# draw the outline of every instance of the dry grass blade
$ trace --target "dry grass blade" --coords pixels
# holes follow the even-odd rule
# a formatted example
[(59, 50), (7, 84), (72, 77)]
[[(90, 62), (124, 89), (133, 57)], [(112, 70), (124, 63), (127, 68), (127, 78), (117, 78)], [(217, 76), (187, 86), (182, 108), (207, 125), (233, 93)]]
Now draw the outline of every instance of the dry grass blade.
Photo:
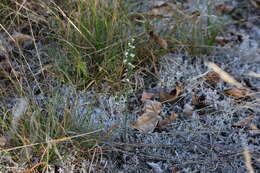
[(83, 137), (88, 135), (97, 133), (102, 131), (104, 129), (100, 129), (87, 133), (85, 133), (77, 135), (66, 137), (61, 138), (57, 139), (49, 140), (45, 142), (34, 143), (26, 145), (19, 146), (5, 149), (0, 150), (0, 153), (5, 152), (13, 151), (15, 150), (31, 147), (35, 146), (40, 145), (46, 144), (59, 143), (71, 140), (75, 138)]
[(254, 115), (251, 115), (246, 118), (237, 122), (238, 123), (233, 124), (234, 127), (242, 127), (250, 124), (250, 123), (254, 117)]
[(254, 170), (252, 166), (251, 155), (247, 146), (244, 147), (244, 152), (243, 152), (245, 160), (245, 162), (248, 173), (254, 173)]
[(258, 73), (256, 73), (252, 71), (251, 71), (247, 74), (252, 77), (260, 78), (260, 74)]
[(151, 48), (150, 52), (152, 59), (152, 63), (154, 70), (157, 76), (159, 73), (159, 72), (157, 68), (157, 62), (158, 60), (154, 54), (152, 49)]
[(212, 62), (206, 62), (206, 66), (211, 69), (219, 75), (221, 79), (222, 79), (226, 82), (235, 86), (239, 88), (243, 88), (242, 84), (241, 84), (230, 75), (219, 67), (219, 66)]

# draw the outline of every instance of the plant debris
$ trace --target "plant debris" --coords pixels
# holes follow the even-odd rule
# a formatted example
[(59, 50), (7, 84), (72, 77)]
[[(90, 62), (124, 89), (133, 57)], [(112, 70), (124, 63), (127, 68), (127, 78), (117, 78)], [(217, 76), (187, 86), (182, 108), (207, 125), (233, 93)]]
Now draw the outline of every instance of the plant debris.
[(176, 88), (170, 92), (169, 93), (161, 89), (159, 93), (159, 101), (163, 103), (175, 101), (180, 95), (183, 90), (184, 86), (179, 84), (175, 86), (177, 87)]
[(235, 127), (241, 127), (239, 128), (243, 127), (248, 126), (251, 122), (254, 117), (254, 115), (252, 115), (248, 116), (248, 117), (244, 119), (239, 121), (231, 126)]
[(172, 121), (176, 120), (179, 116), (175, 113), (172, 113), (170, 116), (164, 119), (159, 121), (158, 126), (158, 127), (160, 130), (166, 128), (167, 126), (168, 125), (172, 123)]
[(207, 67), (211, 69), (220, 76), (220, 78), (224, 80), (226, 82), (230, 84), (234, 85), (239, 88), (243, 88), (242, 84), (240, 83), (230, 75), (219, 67), (219, 66), (212, 62), (206, 62), (206, 65), (209, 66)]
[(159, 115), (162, 109), (162, 105), (160, 102), (149, 100), (145, 100), (144, 106), (143, 109), (144, 113), (140, 116), (139, 116), (137, 121), (131, 124), (135, 127), (135, 128), (143, 132), (144, 132), (148, 133), (153, 131), (157, 125), (158, 121), (162, 118)]
[(162, 48), (166, 50), (168, 49), (168, 45), (167, 41), (159, 37), (160, 36), (153, 31), (152, 31), (149, 33), (151, 38)]
[(248, 89), (242, 88), (233, 88), (231, 89), (226, 90), (223, 92), (227, 95), (229, 95), (236, 98), (241, 98), (250, 97), (248, 96), (252, 95), (250, 91)]

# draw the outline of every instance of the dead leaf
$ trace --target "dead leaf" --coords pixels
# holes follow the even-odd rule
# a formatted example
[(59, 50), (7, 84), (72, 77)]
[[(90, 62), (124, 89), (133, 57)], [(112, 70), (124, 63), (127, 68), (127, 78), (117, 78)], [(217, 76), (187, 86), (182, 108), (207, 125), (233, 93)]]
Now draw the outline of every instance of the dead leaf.
[(178, 115), (176, 113), (172, 113), (170, 116), (164, 119), (159, 121), (158, 126), (159, 129), (164, 129), (167, 125), (172, 124), (170, 123), (178, 118)]
[(207, 74), (206, 73), (205, 78), (211, 82), (216, 83), (218, 83), (220, 81), (220, 77), (217, 73), (213, 72)]
[(178, 98), (184, 87), (181, 85), (177, 85), (176, 88), (169, 93), (165, 92), (166, 91), (161, 90), (159, 94), (159, 101), (163, 103), (174, 101)]
[(164, 1), (157, 0), (155, 1), (153, 1), (152, 4), (153, 7), (159, 7), (169, 4), (167, 2), (163, 0)]
[(235, 127), (243, 127), (249, 125), (252, 120), (254, 117), (254, 115), (252, 115), (248, 116), (248, 117), (244, 119), (239, 121), (231, 126)]
[(175, 167), (175, 168), (172, 169), (172, 173), (180, 173), (179, 169)]
[(152, 31), (149, 33), (152, 39), (155, 40), (156, 43), (162, 48), (167, 50), (168, 49), (168, 45), (167, 41), (159, 37), (160, 36), (153, 31)]
[(150, 10), (148, 13), (149, 16), (154, 16), (165, 17), (169, 17), (173, 16), (173, 6), (168, 3), (162, 3), (160, 4), (159, 4)]
[(195, 93), (193, 91), (192, 94), (192, 105), (196, 105), (197, 103), (197, 97)]
[(259, 130), (257, 127), (254, 123), (250, 123), (250, 130)]
[(159, 112), (160, 114), (162, 108), (162, 104), (160, 102), (149, 100), (145, 100), (145, 103), (143, 108), (144, 112), (140, 117), (138, 117), (137, 121), (131, 124), (137, 129), (137, 130), (148, 133), (153, 131), (158, 123), (158, 121), (162, 118), (159, 116)]
[(211, 69), (219, 75), (221, 79), (222, 79), (226, 82), (231, 84), (234, 85), (239, 88), (243, 88), (242, 84), (241, 84), (230, 75), (219, 67), (219, 66), (212, 62), (207, 62), (205, 63), (207, 67)]
[(147, 112), (143, 114), (138, 118), (139, 119), (135, 122), (131, 124), (137, 129), (137, 130), (148, 133), (153, 131), (155, 128), (158, 122), (161, 118), (160, 117), (157, 113)]
[(31, 44), (32, 44), (33, 38), (29, 35), (24, 34), (20, 33), (16, 33), (12, 35), (12, 41), (13, 41), (20, 46), (25, 47), (26, 47)]
[(234, 7), (224, 4), (219, 4), (221, 5), (216, 6), (216, 10), (219, 15), (227, 14), (233, 11)]
[(230, 42), (230, 40), (224, 37), (218, 36), (215, 38), (215, 41), (221, 45), (222, 46), (223, 46)]
[(154, 93), (143, 92), (141, 99), (141, 101), (142, 101), (153, 98), (155, 95)]
[(159, 102), (150, 100), (146, 100), (144, 105), (143, 110), (145, 112), (150, 112), (159, 114), (161, 112), (162, 108), (162, 104)]
[(238, 98), (242, 98), (249, 97), (251, 95), (249, 90), (244, 88), (234, 88), (226, 90), (223, 92), (227, 95), (234, 96), (232, 97)]

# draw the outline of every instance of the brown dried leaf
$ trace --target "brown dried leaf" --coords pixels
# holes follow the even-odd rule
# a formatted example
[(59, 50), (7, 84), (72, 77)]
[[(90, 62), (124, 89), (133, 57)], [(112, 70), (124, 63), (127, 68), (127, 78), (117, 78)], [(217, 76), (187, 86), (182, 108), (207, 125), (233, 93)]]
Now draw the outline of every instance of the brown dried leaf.
[(197, 103), (197, 97), (195, 93), (193, 91), (192, 94), (192, 105), (196, 105)]
[(238, 123), (233, 124), (234, 127), (243, 127), (249, 125), (252, 120), (254, 117), (254, 115), (251, 115), (246, 118), (237, 122)]
[(218, 66), (215, 63), (211, 62), (206, 62), (206, 66), (207, 66), (219, 75), (221, 79), (222, 79), (226, 82), (231, 84), (234, 85), (239, 88), (243, 88), (242, 84), (241, 84), (226, 72), (223, 70)]
[(231, 12), (234, 8), (234, 7), (224, 4), (219, 4), (221, 5), (216, 6), (217, 13), (220, 15), (227, 14)]
[(159, 35), (155, 33), (152, 31), (149, 33), (152, 39), (154, 39), (157, 44), (162, 48), (167, 50), (168, 49), (168, 45), (167, 41), (159, 37)]
[(160, 102), (149, 100), (145, 100), (145, 103), (143, 109), (144, 112), (150, 112), (159, 114), (161, 112), (162, 108), (162, 104)]
[(154, 93), (143, 92), (141, 99), (141, 101), (142, 101), (153, 98), (155, 95)]
[(257, 127), (254, 123), (250, 123), (250, 130), (259, 130)]
[(160, 4), (159, 4), (153, 8), (148, 12), (148, 15), (153, 16), (168, 17), (173, 16), (173, 10), (172, 6), (168, 3), (162, 3)]
[(169, 4), (167, 2), (163, 0), (164, 1), (156, 0), (158, 1), (153, 1), (152, 4), (153, 7), (159, 7), (164, 6)]
[(32, 44), (33, 38), (29, 35), (24, 34), (20, 33), (16, 33), (12, 35), (12, 40), (17, 44), (20, 46), (22, 46), (26, 44), (26, 45), (31, 44)]
[(172, 169), (172, 173), (180, 173), (179, 169), (175, 167), (175, 168)]
[(172, 113), (170, 116), (164, 119), (159, 121), (158, 126), (159, 129), (164, 129), (167, 125), (172, 124), (170, 123), (178, 118), (178, 115), (176, 113)]
[(215, 41), (221, 45), (222, 46), (223, 46), (230, 42), (230, 40), (224, 37), (218, 36), (215, 38)]
[(159, 116), (159, 112), (160, 114), (162, 108), (162, 104), (160, 102), (149, 100), (145, 100), (145, 103), (143, 108), (144, 112), (138, 119), (136, 122), (132, 123), (132, 126), (139, 130), (139, 131), (146, 132), (152, 132), (158, 123), (158, 121), (162, 118)]
[(249, 97), (251, 95), (249, 90), (244, 88), (234, 88), (226, 90), (223, 92), (227, 95), (234, 96), (232, 97), (238, 98), (242, 98)]
[(137, 130), (148, 133), (153, 131), (157, 124), (160, 119), (160, 117), (157, 113), (147, 112), (143, 114), (142, 113), (142, 117), (141, 115), (136, 122), (132, 123), (132, 124)]
[(205, 76), (207, 80), (211, 81), (209, 82), (218, 83), (220, 81), (220, 77), (217, 73), (213, 72), (206, 74), (206, 76)]
[(176, 88), (177, 89), (175, 89), (169, 93), (165, 92), (166, 91), (161, 90), (159, 94), (159, 101), (163, 103), (168, 102), (170, 102), (176, 100), (179, 96), (183, 89), (183, 86), (181, 85), (177, 85)]

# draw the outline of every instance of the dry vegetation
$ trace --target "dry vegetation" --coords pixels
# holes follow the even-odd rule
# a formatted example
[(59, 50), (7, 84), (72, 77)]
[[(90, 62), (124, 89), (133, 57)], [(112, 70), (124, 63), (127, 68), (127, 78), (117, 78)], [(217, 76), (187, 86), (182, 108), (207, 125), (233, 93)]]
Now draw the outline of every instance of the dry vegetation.
[(69, 0), (65, 1), (55, 0), (1, 0), (0, 5), (0, 157), (0, 172), (152, 172), (257, 172), (260, 168), (260, 151), (259, 66), (260, 25), (258, 19), (259, 0), (250, 0), (250, 4), (237, 1), (233, 4), (224, 1), (219, 3), (208, 1), (165, 1), (105, 0)]

